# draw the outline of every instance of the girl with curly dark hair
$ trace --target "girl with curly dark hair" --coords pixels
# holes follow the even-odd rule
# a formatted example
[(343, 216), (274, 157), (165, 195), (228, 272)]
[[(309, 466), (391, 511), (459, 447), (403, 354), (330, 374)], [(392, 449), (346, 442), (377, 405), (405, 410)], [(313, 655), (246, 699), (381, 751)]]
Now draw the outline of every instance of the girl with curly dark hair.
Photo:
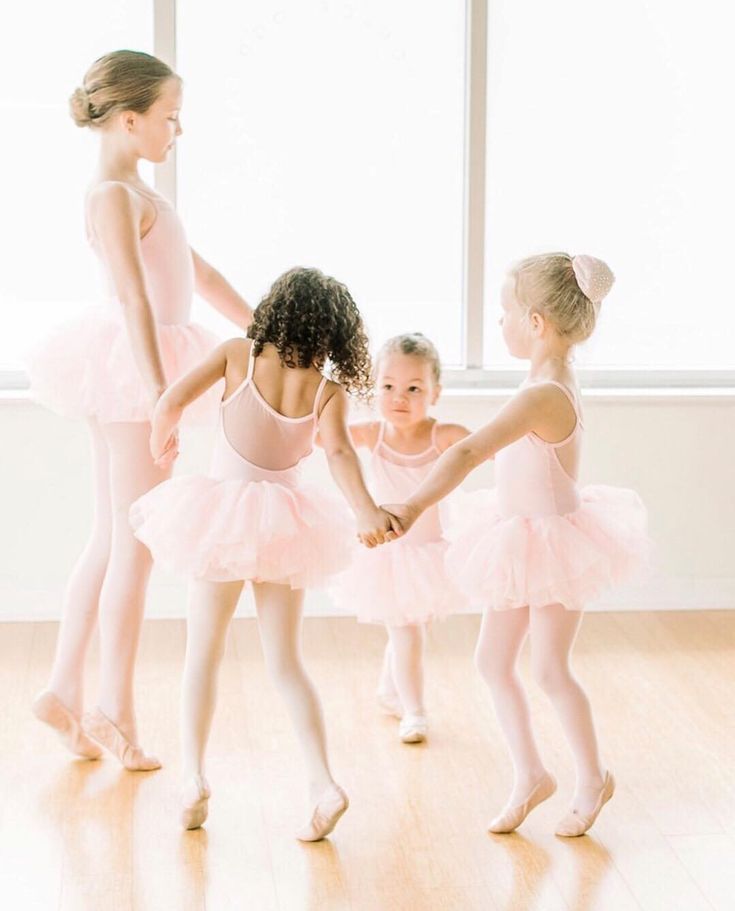
[[(137, 537), (149, 547), (156, 561), (193, 578), (189, 610), (182, 713), (185, 783), (182, 822), (185, 828), (197, 828), (205, 821), (210, 790), (203, 774), (204, 755), (215, 706), (216, 683), (229, 623), (246, 580), (252, 582), (266, 661), (286, 700), (303, 749), (308, 770), (312, 816), (297, 836), (310, 842), (327, 836), (349, 804), (330, 772), (320, 701), (301, 659), (301, 629), (304, 589), (321, 583), (347, 565), (355, 529), (342, 503), (323, 489), (310, 486), (300, 478), (300, 464), (311, 452), (318, 428), (332, 474), (353, 511), (360, 540), (371, 547), (400, 534), (400, 528), (370, 497), (347, 429), (348, 391), (364, 396), (370, 388), (370, 364), (367, 341), (360, 314), (346, 287), (315, 269), (293, 269), (278, 279), (256, 310), (248, 338), (227, 341), (162, 396), (154, 412), (150, 447), (155, 463), (168, 466), (178, 454), (177, 426), (185, 408), (223, 377), (225, 389), (210, 476), (180, 477), (163, 483), (134, 503), (130, 515)], [(321, 374), (327, 363), (338, 382)]]

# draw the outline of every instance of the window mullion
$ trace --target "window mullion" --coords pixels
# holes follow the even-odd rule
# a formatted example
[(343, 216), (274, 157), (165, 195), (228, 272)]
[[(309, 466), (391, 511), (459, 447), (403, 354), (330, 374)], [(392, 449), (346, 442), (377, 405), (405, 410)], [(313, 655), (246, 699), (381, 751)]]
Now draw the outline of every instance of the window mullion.
[[(175, 70), (177, 65), (176, 60), (176, 0), (153, 0), (154, 28), (154, 54)], [(176, 144), (173, 148), (166, 161), (155, 166), (155, 188), (175, 206), (177, 201), (177, 185)]]
[(484, 310), (485, 215), (486, 123), (487, 27), (487, 0), (467, 0), (466, 13), (465, 128), (463, 281), (464, 358), (467, 369), (483, 368), (484, 330), (483, 326)]

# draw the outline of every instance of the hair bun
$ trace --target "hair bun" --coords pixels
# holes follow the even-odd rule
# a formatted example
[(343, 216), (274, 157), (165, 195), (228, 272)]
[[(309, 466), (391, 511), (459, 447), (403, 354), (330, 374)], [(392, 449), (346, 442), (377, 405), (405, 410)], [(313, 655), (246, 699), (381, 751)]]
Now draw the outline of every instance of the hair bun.
[(572, 258), (572, 264), (575, 276), (580, 289), (593, 304), (599, 304), (610, 291), (615, 281), (615, 277), (612, 271), (604, 261), (588, 255), (577, 255)]
[(92, 121), (90, 99), (86, 90), (82, 87), (78, 87), (74, 91), (69, 101), (71, 115), (76, 125), (81, 127), (88, 126)]

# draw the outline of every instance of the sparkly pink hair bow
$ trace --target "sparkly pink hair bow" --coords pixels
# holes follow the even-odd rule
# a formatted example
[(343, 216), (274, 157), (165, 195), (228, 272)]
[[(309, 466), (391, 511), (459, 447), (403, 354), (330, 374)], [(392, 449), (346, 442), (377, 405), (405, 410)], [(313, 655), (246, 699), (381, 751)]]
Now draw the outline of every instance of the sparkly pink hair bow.
[(580, 289), (592, 303), (599, 306), (603, 299), (609, 292), (615, 280), (615, 276), (607, 264), (601, 260), (588, 255), (577, 255), (572, 258), (572, 263), (575, 276)]

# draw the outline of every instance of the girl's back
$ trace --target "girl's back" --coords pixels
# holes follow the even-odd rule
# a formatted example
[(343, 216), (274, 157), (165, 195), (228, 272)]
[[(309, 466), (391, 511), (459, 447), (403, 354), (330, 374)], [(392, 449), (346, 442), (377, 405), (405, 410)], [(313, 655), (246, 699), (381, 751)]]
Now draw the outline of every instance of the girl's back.
[(312, 451), (326, 380), (315, 368), (290, 368), (282, 365), (277, 352), (269, 345), (257, 358), (253, 353), (253, 343), (243, 340), (241, 344), (242, 358), (231, 365), (227, 379), (227, 388), (235, 390), (225, 396), (221, 409), (221, 440), (215, 454), (213, 473), (230, 477), (238, 468), (236, 460), (233, 466), (231, 455), (236, 455), (245, 463), (241, 468), (254, 467), (268, 471), (283, 472), (295, 467)]

